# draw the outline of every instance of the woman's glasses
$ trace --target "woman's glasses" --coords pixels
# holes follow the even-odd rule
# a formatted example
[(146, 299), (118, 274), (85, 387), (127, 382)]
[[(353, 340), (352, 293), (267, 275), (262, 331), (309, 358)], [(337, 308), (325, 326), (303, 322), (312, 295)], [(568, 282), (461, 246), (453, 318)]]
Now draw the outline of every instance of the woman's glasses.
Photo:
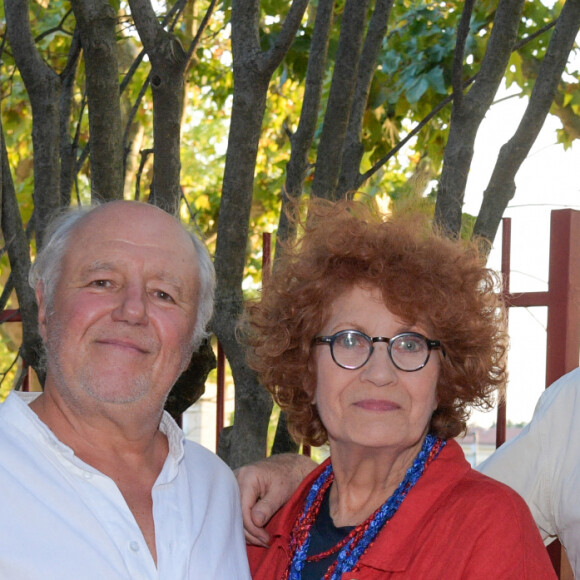
[(331, 336), (320, 336), (313, 339), (313, 345), (326, 344), (330, 346), (332, 358), (337, 365), (343, 368), (353, 370), (360, 368), (368, 362), (374, 350), (374, 342), (386, 342), (388, 354), (395, 367), (403, 371), (410, 372), (419, 370), (427, 364), (432, 349), (442, 348), (439, 340), (431, 340), (416, 332), (407, 332), (399, 334), (391, 338), (381, 337), (371, 337), (362, 332), (355, 330), (342, 330)]

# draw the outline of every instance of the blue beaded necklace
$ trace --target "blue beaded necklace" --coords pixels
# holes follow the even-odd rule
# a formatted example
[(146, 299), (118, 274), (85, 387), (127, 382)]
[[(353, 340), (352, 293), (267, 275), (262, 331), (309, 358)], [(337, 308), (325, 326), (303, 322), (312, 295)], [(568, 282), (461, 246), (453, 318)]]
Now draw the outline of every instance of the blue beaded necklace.
[[(348, 535), (335, 560), (324, 575), (323, 580), (338, 580), (341, 575), (354, 569), (363, 554), (374, 540), (383, 527), (394, 515), (409, 492), (417, 482), (431, 461), (436, 458), (446, 442), (431, 435), (427, 435), (422, 447), (405, 476), (395, 491), (384, 504), (380, 507), (364, 522), (358, 526)], [(334, 479), (332, 464), (329, 464), (313, 484), (308, 494), (302, 511), (295, 522), (292, 532), (290, 546), (291, 560), (282, 580), (301, 580), (301, 573), (306, 563), (312, 525), (316, 520), (324, 495)]]

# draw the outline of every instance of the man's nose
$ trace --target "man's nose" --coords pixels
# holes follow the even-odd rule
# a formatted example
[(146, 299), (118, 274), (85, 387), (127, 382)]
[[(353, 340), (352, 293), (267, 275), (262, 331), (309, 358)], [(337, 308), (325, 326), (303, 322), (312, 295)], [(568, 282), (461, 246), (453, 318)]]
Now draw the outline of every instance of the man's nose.
[(147, 294), (145, 289), (139, 284), (128, 284), (119, 294), (119, 301), (113, 312), (113, 320), (126, 322), (132, 324), (144, 324), (148, 321), (147, 310)]

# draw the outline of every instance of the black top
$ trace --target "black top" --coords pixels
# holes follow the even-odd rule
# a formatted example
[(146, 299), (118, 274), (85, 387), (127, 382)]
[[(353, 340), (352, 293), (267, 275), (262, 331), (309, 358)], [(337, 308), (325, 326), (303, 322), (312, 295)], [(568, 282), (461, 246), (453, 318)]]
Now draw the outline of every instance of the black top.
[[(333, 547), (346, 537), (352, 530), (353, 526), (336, 527), (330, 515), (330, 508), (329, 501), (330, 491), (327, 490), (321, 504), (320, 510), (311, 531), (310, 543), (308, 551), (308, 556), (319, 554)], [(322, 560), (314, 562), (306, 562), (301, 574), (302, 580), (321, 580), (329, 567), (333, 563), (339, 553), (337, 552), (330, 555)]]

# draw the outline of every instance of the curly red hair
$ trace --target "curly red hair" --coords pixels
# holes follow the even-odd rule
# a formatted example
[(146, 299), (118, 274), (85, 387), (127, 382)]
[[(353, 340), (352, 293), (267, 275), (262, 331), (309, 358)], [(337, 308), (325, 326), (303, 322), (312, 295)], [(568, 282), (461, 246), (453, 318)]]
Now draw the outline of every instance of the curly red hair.
[(465, 430), (470, 406), (489, 408), (498, 389), (502, 395), (506, 380), (505, 354), (507, 347), (504, 306), (498, 291), (498, 277), (485, 267), (475, 244), (450, 239), (434, 231), (427, 220), (418, 216), (399, 216), (386, 220), (360, 201), (330, 202), (315, 200), (308, 203), (308, 219), (297, 220), (302, 232), (294, 242), (286, 244), (273, 274), (264, 283), (261, 300), (247, 304), (245, 339), (248, 346), (248, 361), (281, 408), (286, 412), (290, 431), (297, 440), (309, 445), (321, 445), (327, 441), (327, 433), (312, 402), (316, 376), (310, 343), (325, 324), (331, 305), (336, 298), (354, 285), (380, 289), (389, 311), (411, 324), (424, 326), (431, 338), (441, 341), (444, 348), (437, 388), (438, 406), (431, 419), (430, 432), (442, 438), (455, 437)]

